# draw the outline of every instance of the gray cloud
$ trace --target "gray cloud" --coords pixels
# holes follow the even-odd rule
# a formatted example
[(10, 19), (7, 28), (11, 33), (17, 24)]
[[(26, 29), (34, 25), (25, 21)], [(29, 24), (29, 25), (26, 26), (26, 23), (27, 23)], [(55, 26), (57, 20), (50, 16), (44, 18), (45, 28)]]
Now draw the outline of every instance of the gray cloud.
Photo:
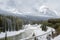
[[(45, 5), (46, 5), (50, 8), (56, 10), (59, 14), (60, 12), (60, 0), (0, 0), (0, 7), (3, 8), (7, 9), (5, 8), (9, 7), (18, 9), (18, 11), (23, 12), (26, 14), (25, 12), (32, 12), (33, 13), (34, 12), (35, 14), (35, 10), (33, 9), (39, 9), (40, 6)], [(2, 6), (3, 6), (4, 7), (2, 7)]]

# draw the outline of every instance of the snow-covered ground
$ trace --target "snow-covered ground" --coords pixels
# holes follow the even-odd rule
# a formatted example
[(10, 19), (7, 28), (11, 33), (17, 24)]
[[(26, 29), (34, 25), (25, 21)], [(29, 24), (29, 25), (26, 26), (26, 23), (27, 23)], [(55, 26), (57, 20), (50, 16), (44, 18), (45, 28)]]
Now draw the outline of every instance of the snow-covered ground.
[[(47, 40), (46, 37), (48, 35), (52, 33), (50, 32), (54, 31), (55, 34), (55, 30), (52, 28), (48, 27), (48, 30), (46, 31), (42, 31), (41, 27), (40, 29), (41, 25), (36, 25), (38, 24), (32, 25), (29, 24), (24, 26), (26, 27), (24, 28), (29, 29), (34, 29), (34, 30), (33, 34), (34, 32), (35, 36), (39, 36), (37, 37), (39, 40)], [(50, 39), (52, 40), (52, 38)], [(40, 37), (41, 37), (41, 38), (40, 39)], [(44, 36), (44, 39), (43, 38)]]
[(60, 35), (56, 37), (55, 36), (54, 40), (60, 40)]
[(45, 33), (47, 33), (51, 31), (56, 31), (52, 28), (48, 27), (48, 30), (46, 31), (41, 31), (43, 30), (39, 27), (42, 25), (36, 25), (38, 24), (32, 25), (28, 24), (30, 25), (25, 25), (25, 28), (28, 29), (34, 29), (34, 30), (33, 34), (34, 32), (36, 36), (41, 35)]
[[(13, 31), (9, 32), (8, 30), (7, 34), (8, 38), (10, 36), (14, 36), (20, 34), (20, 33), (24, 33), (26, 30), (31, 30), (32, 31), (29, 35), (30, 36), (28, 36), (24, 38), (24, 35), (22, 40), (29, 39), (29, 38), (33, 38), (31, 35), (35, 34), (35, 37), (36, 35), (38, 39), (41, 40), (47, 40), (46, 37), (47, 35), (51, 34), (51, 31), (55, 31), (53, 28), (48, 27), (47, 31), (42, 31), (40, 27), (42, 25), (36, 25), (38, 24), (33, 25), (27, 24), (29, 25), (24, 25), (24, 29), (22, 30), (17, 31)], [(5, 37), (5, 33), (1, 32), (0, 34), (0, 38), (4, 38)], [(60, 40), (60, 35), (58, 36), (53, 39), (51, 37), (51, 40)], [(29, 33), (26, 34), (27, 36), (28, 34)], [(31, 31), (27, 31), (29, 32)], [(55, 33), (56, 32), (54, 32), (54, 33)], [(32, 33), (34, 34), (31, 34)]]
[[(10, 31), (12, 32), (7, 31), (7, 37), (17, 35), (21, 33), (22, 32), (24, 32), (24, 30), (21, 30), (17, 31)], [(4, 38), (5, 37), (5, 33), (3, 32), (0, 33), (0, 38)]]

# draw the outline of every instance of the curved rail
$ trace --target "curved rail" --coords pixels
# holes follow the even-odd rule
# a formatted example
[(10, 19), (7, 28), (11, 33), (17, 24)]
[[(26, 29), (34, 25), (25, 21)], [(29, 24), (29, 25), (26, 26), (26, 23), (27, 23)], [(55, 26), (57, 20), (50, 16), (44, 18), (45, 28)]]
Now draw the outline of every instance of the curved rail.
[[(19, 39), (22, 40), (34, 40), (34, 38), (40, 39), (38, 38), (43, 39), (44, 34), (45, 35), (47, 36), (47, 35), (51, 34), (52, 37), (52, 32), (56, 32), (54, 31), (49, 31), (49, 32), (41, 35), (35, 36), (33, 36), (29, 38)], [(45, 39), (46, 38), (48, 37), (45, 37)]]

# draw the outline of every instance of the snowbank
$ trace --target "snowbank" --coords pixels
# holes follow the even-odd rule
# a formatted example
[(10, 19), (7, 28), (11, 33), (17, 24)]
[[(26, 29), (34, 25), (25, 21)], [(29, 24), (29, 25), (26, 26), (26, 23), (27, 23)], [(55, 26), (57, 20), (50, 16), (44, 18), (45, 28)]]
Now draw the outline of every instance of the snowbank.
[(60, 35), (58, 36), (53, 39), (54, 40), (60, 40)]
[[(28, 25), (24, 25), (24, 29), (23, 30), (19, 30), (19, 31), (11, 31), (10, 33), (9, 31), (7, 32), (7, 37), (9, 37), (9, 36), (14, 36), (20, 34), (20, 33), (23, 33), (25, 35), (26, 34), (27, 35), (30, 35), (26, 37), (24, 35), (22, 40), (29, 39), (29, 38), (32, 38), (33, 32), (35, 34), (35, 36), (37, 36), (39, 40), (41, 39), (41, 40), (47, 40), (46, 37), (48, 34), (51, 34), (51, 31), (54, 31), (55, 32), (55, 30), (53, 28), (48, 27), (47, 31), (42, 31), (42, 29), (40, 27), (41, 27), (41, 25), (37, 25), (36, 23), (35, 25), (30, 25), (29, 23)], [(2, 33), (0, 33), (0, 38), (4, 38), (5, 37), (5, 33), (2, 32)], [(51, 40), (60, 40), (60, 35), (56, 37), (54, 39), (51, 39)], [(30, 32), (31, 30), (32, 34), (30, 33), (30, 34), (27, 34), (27, 32)], [(23, 32), (27, 31), (26, 33)], [(27, 30), (30, 30), (30, 31), (27, 31)], [(25, 38), (24, 37), (25, 37)], [(41, 37), (41, 38), (40, 38)], [(44, 39), (43, 39), (44, 38)]]
[[(18, 31), (10, 31), (12, 32), (7, 31), (7, 37), (12, 36), (14, 36), (20, 34), (22, 32), (24, 32), (24, 30), (20, 30)], [(0, 38), (4, 38), (5, 37), (5, 33), (3, 32), (0, 33)]]

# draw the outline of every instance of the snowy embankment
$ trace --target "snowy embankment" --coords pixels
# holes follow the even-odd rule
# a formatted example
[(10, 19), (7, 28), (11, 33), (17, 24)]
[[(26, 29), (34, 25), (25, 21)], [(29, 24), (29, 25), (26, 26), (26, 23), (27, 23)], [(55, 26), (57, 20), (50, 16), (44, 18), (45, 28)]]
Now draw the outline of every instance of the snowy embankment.
[(41, 35), (45, 33), (47, 33), (51, 31), (56, 31), (52, 28), (48, 27), (48, 30), (46, 31), (42, 31), (41, 26), (42, 25), (36, 25), (38, 24), (32, 25), (28, 24), (30, 25), (25, 25), (25, 28), (28, 29), (34, 29), (34, 30), (33, 34), (34, 32), (36, 36)]
[(58, 36), (53, 39), (54, 40), (60, 40), (60, 35)]
[[(21, 33), (23, 33), (23, 34), (22, 38), (24, 38), (20, 40), (30, 39), (28, 38), (33, 38), (32, 36), (34, 33), (36, 37), (37, 35), (37, 38), (42, 40), (47, 40), (46, 37), (48, 34), (51, 34), (51, 31), (55, 31), (53, 28), (48, 27), (47, 31), (42, 31), (41, 27), (40, 29), (41, 25), (36, 25), (38, 24), (33, 25), (27, 24), (29, 25), (24, 25), (24, 29), (23, 30), (15, 31), (7, 32), (7, 37), (18, 35)], [(4, 38), (5, 37), (5, 33), (1, 32), (3, 33), (0, 33), (0, 38)], [(59, 40), (59, 38), (60, 36), (57, 37), (51, 40), (56, 40), (58, 37), (58, 40)], [(27, 32), (31, 32), (32, 33), (27, 33)], [(27, 31), (28, 30), (30, 31)], [(24, 32), (25, 32), (25, 33), (24, 34)], [(54, 33), (55, 33), (56, 32), (54, 32)], [(26, 37), (26, 35), (27, 35), (27, 36)], [(40, 37), (42, 38), (39, 38)], [(45, 39), (43, 39), (43, 38), (44, 38)]]
[[(0, 39), (5, 37), (5, 36), (7, 32), (7, 37), (10, 37), (18, 35), (20, 36), (20, 34), (24, 35), (25, 32), (27, 34), (23, 37), (26, 37), (26, 35), (32, 34), (33, 30), (27, 29), (22, 29), (18, 31), (13, 31), (1, 32), (0, 35)], [(29, 31), (30, 31), (30, 32), (29, 33)]]
[[(34, 35), (38, 37), (37, 38), (40, 40), (47, 40), (46, 37), (48, 35), (52, 33), (52, 30), (55, 34), (55, 30), (52, 28), (48, 27), (47, 31), (42, 31), (41, 26), (41, 25), (34, 24), (36, 25), (32, 25), (28, 24), (30, 25), (25, 25), (25, 29), (33, 29), (33, 31), (34, 29), (33, 34), (36, 34)], [(35, 38), (33, 37), (31, 37), (31, 40), (33, 40)], [(26, 40), (27, 38), (23, 39)], [(41, 37), (41, 38), (40, 39), (40, 37)], [(43, 38), (44, 36), (44, 39)], [(28, 39), (29, 39), (30, 38), (28, 38)]]
[[(24, 30), (21, 30), (17, 31), (10, 31), (12, 32), (7, 31), (7, 37), (14, 36), (20, 34), (22, 32), (24, 32)], [(5, 37), (5, 33), (3, 32), (0, 33), (0, 38), (4, 38)]]

